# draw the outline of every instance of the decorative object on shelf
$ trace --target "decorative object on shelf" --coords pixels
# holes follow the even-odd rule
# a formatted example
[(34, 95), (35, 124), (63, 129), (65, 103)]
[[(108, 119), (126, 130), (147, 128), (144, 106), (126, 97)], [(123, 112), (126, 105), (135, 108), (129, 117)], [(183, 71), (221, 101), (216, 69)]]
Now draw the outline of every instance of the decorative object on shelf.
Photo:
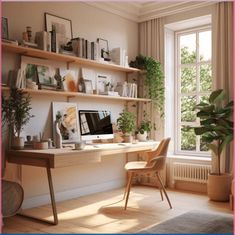
[(58, 148), (62, 148), (62, 137), (61, 132), (59, 127), (61, 124), (61, 117), (57, 116), (56, 118), (57, 120), (55, 122), (55, 142), (54, 140), (55, 144), (55, 147)]
[(78, 79), (76, 77), (75, 71), (72, 70), (60, 69), (60, 74), (62, 78), (64, 90), (66, 91), (75, 92), (79, 91), (78, 90), (77, 86), (78, 88), (77, 82), (78, 84)]
[(97, 38), (97, 44), (98, 42), (101, 58), (105, 59), (103, 60), (105, 61), (111, 61), (110, 56), (109, 48), (108, 44), (108, 40), (100, 38)]
[(78, 142), (76, 142), (75, 145), (75, 150), (81, 150), (85, 148), (85, 143), (82, 141)]
[(151, 131), (152, 127), (155, 131), (156, 129), (154, 124), (153, 126), (147, 115), (146, 111), (144, 111), (144, 119), (141, 121), (140, 126), (138, 129), (137, 135), (137, 139), (140, 141), (147, 141), (148, 133)]
[(233, 140), (233, 124), (232, 118), (234, 102), (231, 101), (225, 105), (223, 102), (225, 97), (225, 91), (221, 89), (213, 91), (210, 96), (208, 101), (201, 101), (194, 109), (198, 110), (197, 117), (200, 118), (200, 127), (195, 127), (194, 130), (196, 135), (201, 135), (202, 142), (206, 144), (210, 150), (212, 150), (214, 160), (217, 164), (217, 168), (215, 172), (209, 174), (208, 179), (208, 188), (207, 188), (209, 199), (217, 201), (228, 201), (230, 192), (231, 184), (231, 174), (227, 174), (221, 173), (221, 155), (226, 146)]
[(72, 21), (69, 19), (47, 13), (45, 13), (45, 30), (48, 32), (52, 31), (53, 27), (54, 27), (55, 32), (58, 34), (60, 34), (60, 39), (63, 43), (65, 46), (67, 42), (68, 42), (73, 38), (72, 29)]
[(2, 17), (2, 33), (1, 38), (4, 39), (9, 40), (8, 27), (8, 19), (4, 17)]
[(51, 52), (51, 34), (49, 32), (43, 31), (39, 31), (41, 32), (36, 32), (35, 37), (35, 42), (38, 46), (38, 49)]
[(31, 99), (27, 92), (23, 92), (22, 90), (15, 89), (11, 89), (10, 91), (10, 95), (8, 99), (4, 96), (2, 96), (2, 121), (3, 125), (4, 123), (8, 125), (10, 136), (10, 140), (11, 142), (12, 132), (13, 134), (12, 143), (12, 147), (15, 149), (20, 149), (24, 148), (24, 138), (20, 137), (21, 132), (23, 128), (29, 121), (34, 116), (30, 114), (31, 109), (31, 102), (30, 104)]
[(91, 80), (83, 79), (84, 86), (85, 90), (85, 93), (89, 94), (93, 94), (92, 80), (91, 82)]
[(60, 69), (58, 68), (56, 68), (56, 72), (54, 76), (54, 80), (55, 79), (57, 83), (56, 88), (58, 90), (62, 90), (60, 91), (64, 90), (63, 81), (63, 79), (60, 74)]
[[(76, 103), (58, 102), (52, 102), (53, 114), (53, 121), (60, 120), (59, 124), (58, 124), (62, 137), (62, 142), (65, 143), (76, 142), (79, 140), (78, 123), (78, 118), (77, 105)], [(55, 139), (55, 133), (56, 131), (54, 127), (54, 129), (54, 141)]]
[(125, 67), (129, 67), (128, 61), (128, 57), (126, 52), (127, 51), (121, 48), (114, 48), (110, 51), (110, 55), (111, 61), (118, 65)]
[(111, 84), (112, 82), (112, 76), (108, 74), (97, 74), (97, 90), (98, 94), (104, 94), (104, 93), (106, 90), (105, 85), (107, 84)]
[(26, 29), (28, 41), (29, 42), (33, 41), (32, 40), (32, 30), (31, 26), (27, 26)]
[(144, 70), (146, 70), (146, 77), (144, 81), (144, 83), (147, 89), (148, 98), (152, 99), (155, 108), (160, 112), (161, 116), (165, 115), (164, 114), (164, 90), (165, 92), (164, 85), (164, 75), (161, 64), (160, 62), (156, 60), (151, 57), (147, 57), (142, 55), (138, 55), (135, 60), (130, 62), (130, 66), (136, 68)]
[(120, 116), (117, 120), (118, 129), (122, 131), (124, 135), (124, 141), (127, 142), (132, 142), (133, 138), (132, 133), (133, 132), (135, 128), (136, 118), (133, 113), (130, 112), (125, 109), (121, 114), (120, 112)]

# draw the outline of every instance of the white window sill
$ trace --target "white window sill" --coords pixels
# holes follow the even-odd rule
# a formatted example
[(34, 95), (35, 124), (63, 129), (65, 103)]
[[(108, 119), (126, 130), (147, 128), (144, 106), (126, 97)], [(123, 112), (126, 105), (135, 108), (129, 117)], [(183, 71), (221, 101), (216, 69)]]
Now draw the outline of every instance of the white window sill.
[(211, 162), (211, 158), (210, 157), (194, 156), (178, 155), (171, 155), (173, 154), (169, 155), (168, 154), (167, 158), (174, 159), (190, 160), (203, 161), (207, 162)]

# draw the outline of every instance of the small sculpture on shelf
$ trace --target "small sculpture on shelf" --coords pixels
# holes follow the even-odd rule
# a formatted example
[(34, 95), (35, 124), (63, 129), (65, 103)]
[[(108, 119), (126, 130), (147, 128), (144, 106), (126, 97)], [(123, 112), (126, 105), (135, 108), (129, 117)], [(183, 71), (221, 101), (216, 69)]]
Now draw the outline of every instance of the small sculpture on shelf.
[(61, 132), (59, 126), (61, 122), (61, 118), (60, 114), (58, 114), (56, 115), (55, 128), (55, 138), (54, 143), (55, 141), (55, 147), (58, 148), (62, 148), (62, 137)]
[(55, 76), (54, 74), (54, 78), (57, 82), (57, 84), (56, 89), (59, 90), (64, 90), (63, 84), (63, 80), (60, 74), (60, 71), (58, 67), (56, 70)]

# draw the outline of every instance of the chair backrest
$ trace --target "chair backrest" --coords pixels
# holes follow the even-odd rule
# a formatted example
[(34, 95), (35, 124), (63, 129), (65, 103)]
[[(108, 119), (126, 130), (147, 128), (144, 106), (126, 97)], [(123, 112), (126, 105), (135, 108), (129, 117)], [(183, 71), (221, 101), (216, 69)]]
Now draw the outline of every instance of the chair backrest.
[(166, 138), (161, 141), (157, 149), (153, 151), (149, 152), (147, 152), (148, 158), (148, 162), (147, 166), (151, 166), (155, 169), (153, 170), (161, 170), (163, 169), (165, 165), (166, 159), (169, 143), (171, 139), (172, 138)]

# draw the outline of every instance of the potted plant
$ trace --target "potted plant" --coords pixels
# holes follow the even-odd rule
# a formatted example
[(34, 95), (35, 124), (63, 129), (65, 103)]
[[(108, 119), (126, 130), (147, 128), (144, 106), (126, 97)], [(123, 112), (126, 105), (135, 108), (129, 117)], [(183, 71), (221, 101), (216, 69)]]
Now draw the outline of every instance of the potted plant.
[(160, 113), (162, 117), (164, 113), (164, 75), (161, 64), (160, 62), (156, 60), (151, 57), (147, 57), (142, 55), (138, 55), (135, 60), (130, 62), (130, 66), (133, 67), (147, 71), (146, 72), (146, 77), (144, 81), (144, 83), (147, 89), (147, 94), (148, 98), (152, 99), (154, 106)]
[[(2, 121), (3, 125), (7, 123), (10, 135), (10, 139), (8, 140), (12, 141), (12, 147), (15, 149), (22, 149), (24, 146), (24, 138), (20, 137), (20, 134), (24, 126), (28, 123), (30, 119), (30, 118), (34, 116), (30, 114), (31, 106), (30, 101), (31, 99), (29, 95), (21, 90), (14, 88), (13, 87), (10, 91), (10, 96), (7, 98), (3, 96), (2, 97)], [(13, 138), (11, 139), (12, 135), (13, 133)]]
[(221, 160), (221, 156), (224, 149), (233, 139), (233, 122), (230, 118), (233, 113), (233, 101), (231, 101), (225, 105), (223, 101), (225, 97), (225, 92), (221, 89), (212, 92), (209, 98), (209, 102), (202, 102), (194, 107), (198, 110), (197, 115), (200, 119), (200, 127), (195, 127), (194, 130), (196, 135), (202, 135), (202, 141), (207, 144), (208, 148), (212, 150), (213, 156), (218, 164), (217, 171), (209, 174), (208, 179), (208, 195), (211, 200), (222, 201), (228, 201), (229, 197), (231, 185), (231, 175), (227, 174), (221, 173), (220, 167)]
[(127, 142), (132, 142), (132, 132), (134, 131), (135, 127), (136, 118), (135, 118), (134, 114), (126, 110), (122, 110), (124, 111), (121, 113), (120, 112), (120, 116), (117, 120), (118, 129), (122, 131), (124, 135), (124, 141)]
[[(148, 136), (148, 134), (151, 130), (153, 127), (153, 126), (150, 120), (148, 119), (146, 111), (144, 111), (144, 119), (141, 121), (140, 126), (137, 131), (137, 139), (140, 141), (146, 141)], [(155, 125), (154, 128), (155, 130)]]

